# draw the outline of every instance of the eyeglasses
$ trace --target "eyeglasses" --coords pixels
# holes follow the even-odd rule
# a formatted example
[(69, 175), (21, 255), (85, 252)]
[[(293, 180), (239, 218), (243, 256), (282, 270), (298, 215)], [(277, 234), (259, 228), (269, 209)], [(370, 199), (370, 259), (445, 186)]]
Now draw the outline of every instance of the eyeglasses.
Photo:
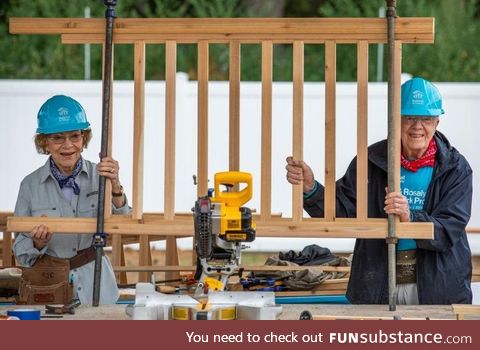
[(72, 143), (76, 143), (82, 140), (83, 138), (83, 133), (79, 132), (75, 132), (75, 133), (69, 135), (61, 134), (52, 134), (47, 136), (48, 140), (49, 140), (55, 144), (63, 144), (68, 139)]
[(413, 125), (419, 122), (424, 126), (431, 126), (435, 124), (435, 121), (439, 118), (433, 117), (419, 117), (407, 116), (403, 116), (402, 119), (402, 121), (409, 125)]

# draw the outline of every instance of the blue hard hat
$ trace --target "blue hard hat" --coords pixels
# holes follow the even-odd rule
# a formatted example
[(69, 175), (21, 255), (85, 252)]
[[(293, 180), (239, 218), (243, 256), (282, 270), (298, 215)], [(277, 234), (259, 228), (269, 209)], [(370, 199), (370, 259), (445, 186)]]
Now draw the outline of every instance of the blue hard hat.
[(89, 128), (90, 124), (87, 120), (86, 114), (82, 106), (74, 99), (68, 96), (62, 95), (56, 95), (47, 100), (41, 107), (37, 115), (37, 119), (38, 127), (36, 132), (40, 134), (47, 134), (79, 130), (83, 130)]
[(438, 89), (430, 82), (422, 78), (416, 77), (407, 81), (401, 86), (401, 115), (408, 116), (422, 116), (429, 117), (438, 116), (445, 113), (442, 107), (442, 98)]

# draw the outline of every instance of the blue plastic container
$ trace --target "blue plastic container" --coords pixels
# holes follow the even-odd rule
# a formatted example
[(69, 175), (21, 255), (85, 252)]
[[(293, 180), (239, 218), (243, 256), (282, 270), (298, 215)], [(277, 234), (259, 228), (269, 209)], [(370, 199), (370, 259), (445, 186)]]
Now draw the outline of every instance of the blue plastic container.
[(7, 313), (8, 316), (13, 316), (17, 317), (21, 320), (40, 320), (40, 310), (34, 309), (16, 309), (12, 310), (8, 310)]

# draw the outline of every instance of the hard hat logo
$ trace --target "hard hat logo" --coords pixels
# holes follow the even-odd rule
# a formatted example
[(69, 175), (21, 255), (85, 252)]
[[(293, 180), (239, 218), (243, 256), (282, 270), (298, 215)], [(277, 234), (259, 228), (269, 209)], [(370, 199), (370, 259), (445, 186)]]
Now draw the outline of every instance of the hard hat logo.
[(436, 86), (422, 78), (416, 77), (409, 80), (402, 85), (401, 90), (401, 116), (414, 116), (435, 117), (445, 113), (442, 107), (442, 98)]
[(38, 113), (37, 118), (38, 126), (37, 133), (46, 134), (79, 130), (83, 130), (89, 128), (90, 124), (87, 119), (85, 111), (79, 102), (68, 96), (60, 95), (56, 95), (47, 100), (41, 107)]
[(417, 90), (414, 90), (412, 94), (412, 103), (415, 104), (423, 104), (424, 102), (423, 97), (423, 93), (421, 91)]
[(62, 107), (58, 109), (58, 114), (61, 116), (68, 116), (69, 114), (69, 112), (67, 108), (63, 107)]
[(70, 118), (69, 112), (68, 108), (62, 107), (58, 109), (58, 114), (60, 123), (61, 122), (67, 122)]

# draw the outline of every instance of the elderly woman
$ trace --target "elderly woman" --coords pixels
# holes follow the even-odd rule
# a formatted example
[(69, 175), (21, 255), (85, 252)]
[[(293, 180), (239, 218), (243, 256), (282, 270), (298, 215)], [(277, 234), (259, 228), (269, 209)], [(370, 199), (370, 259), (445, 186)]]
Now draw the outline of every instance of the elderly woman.
[[(15, 208), (15, 216), (54, 217), (97, 217), (99, 175), (107, 177), (112, 185), (113, 214), (127, 214), (130, 210), (119, 179), (119, 163), (110, 157), (103, 158), (97, 165), (81, 157), (82, 152), (89, 144), (92, 134), (84, 109), (76, 100), (68, 96), (58, 95), (47, 100), (41, 107), (38, 113), (38, 128), (34, 139), (38, 153), (49, 155), (45, 164), (24, 178), (21, 184)], [(78, 298), (81, 303), (91, 303), (93, 292), (94, 261), (95, 253), (92, 244), (93, 234), (71, 234), (51, 233), (48, 227), (42, 224), (33, 228), (31, 232), (17, 234), (13, 248), (16, 257), (20, 264), (27, 267), (32, 266), (43, 256), (68, 259), (71, 267), (69, 279), (73, 287), (73, 296)], [(118, 291), (113, 270), (108, 258), (104, 255), (102, 263), (100, 303), (115, 303), (118, 297)]]
[[(397, 246), (397, 304), (447, 304), (472, 302), (471, 281), (471, 254), (465, 230), (471, 215), (472, 189), (472, 170), (465, 158), (452, 146), (444, 135), (437, 130), (440, 115), (444, 113), (440, 93), (432, 83), (421, 78), (414, 78), (401, 85), (401, 146), (401, 192), (387, 193), (387, 141), (383, 140), (369, 147), (368, 180), (368, 215), (372, 218), (381, 218), (391, 214), (398, 215), (401, 222), (432, 222), (434, 226), (434, 239), (402, 239)], [(352, 304), (388, 303), (387, 246), (384, 240), (372, 239), (357, 239), (353, 257), (351, 275), (346, 295)], [(324, 189), (315, 179), (311, 169), (306, 163), (287, 157), (287, 181), (294, 185), (303, 183), (304, 199), (304, 209), (313, 217), (323, 217)], [(336, 184), (336, 212), (338, 217), (356, 217), (356, 158), (349, 165), (346, 173)]]

